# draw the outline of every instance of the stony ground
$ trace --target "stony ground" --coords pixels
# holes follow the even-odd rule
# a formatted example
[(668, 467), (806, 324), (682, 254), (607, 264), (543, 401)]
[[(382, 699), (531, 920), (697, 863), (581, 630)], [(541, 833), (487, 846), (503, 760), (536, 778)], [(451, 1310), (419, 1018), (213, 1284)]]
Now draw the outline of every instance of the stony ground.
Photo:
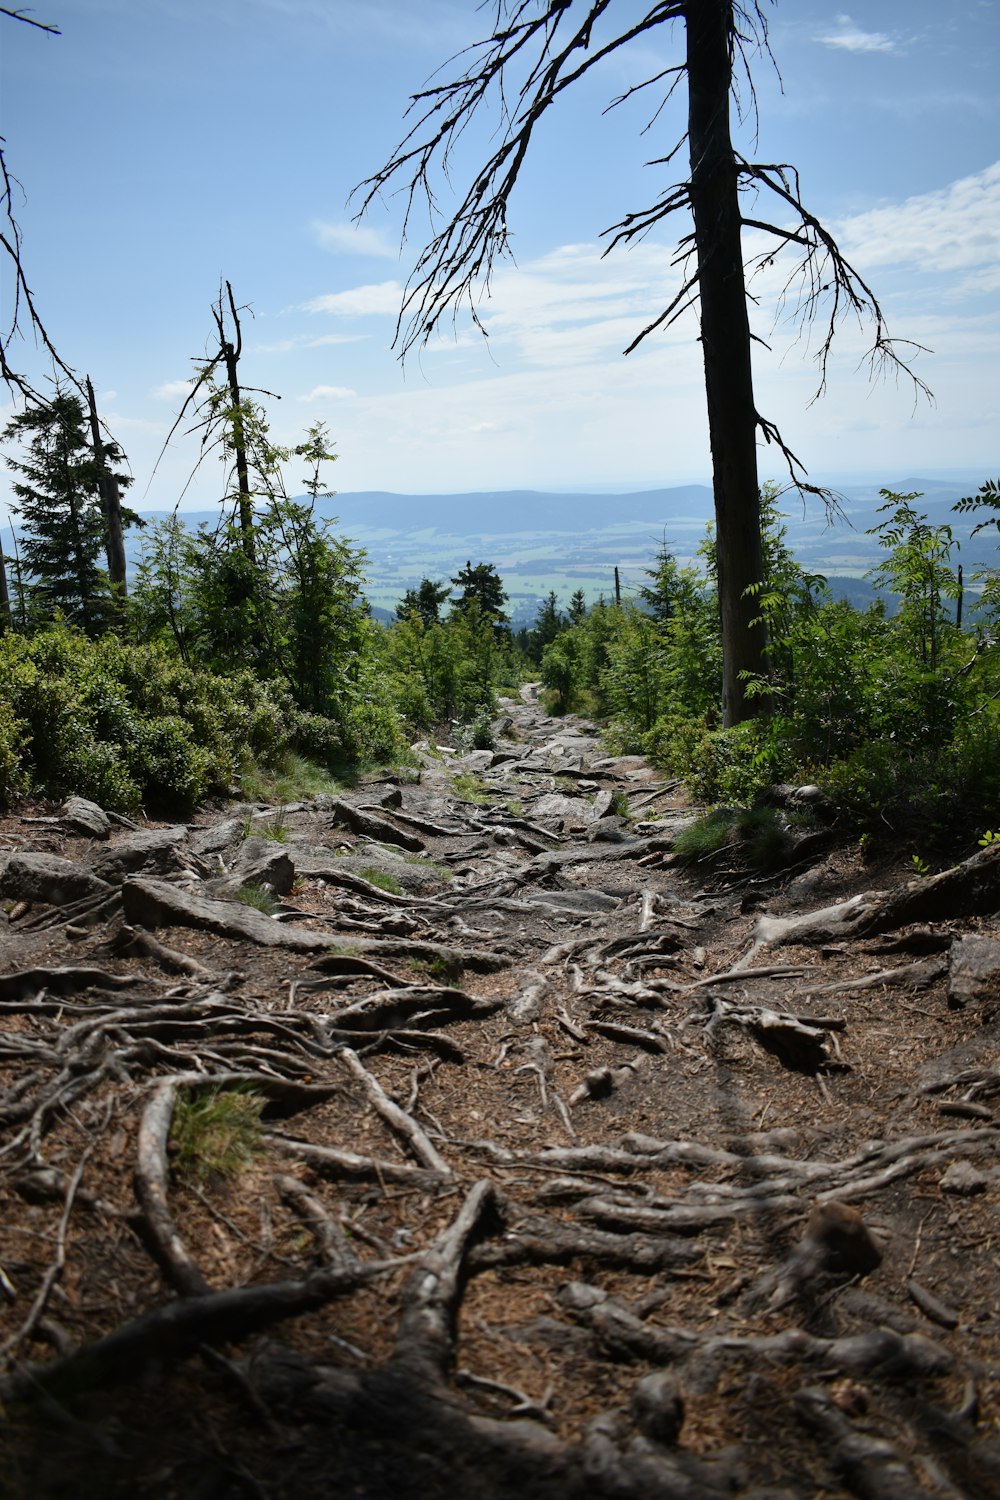
[[(692, 809), (640, 759), (606, 757), (591, 725), (547, 718), (529, 692), (508, 707), (497, 752), (418, 748), (420, 768), (292, 808), (224, 808), (190, 826), (110, 824), (89, 807), (14, 810), (0, 830), (0, 1282), (0, 1492), (17, 1497), (266, 1497), (678, 1497), (983, 1497), (1000, 1494), (1000, 1066), (1000, 856), (987, 848), (952, 873), (908, 883), (905, 870), (867, 869), (829, 833), (806, 834), (785, 869), (765, 879), (740, 870), (736, 855), (683, 871), (670, 850)], [(211, 1165), (211, 1120), (261, 1118), (247, 1158)]]

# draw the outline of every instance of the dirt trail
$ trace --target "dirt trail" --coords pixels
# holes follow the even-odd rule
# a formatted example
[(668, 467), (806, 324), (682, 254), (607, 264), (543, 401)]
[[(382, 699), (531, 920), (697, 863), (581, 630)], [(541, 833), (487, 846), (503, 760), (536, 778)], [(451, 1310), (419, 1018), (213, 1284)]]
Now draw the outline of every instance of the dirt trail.
[[(529, 690), (506, 707), (496, 752), (417, 747), (419, 768), (286, 809), (230, 808), (192, 825), (130, 827), (80, 806), (7, 818), (0, 828), (0, 1193), (0, 1493), (19, 1497), (310, 1500), (314, 1497), (632, 1497), (636, 1500), (991, 1497), (1000, 1492), (1000, 852), (988, 848), (955, 874), (912, 884), (863, 871), (845, 852), (803, 843), (795, 867), (766, 880), (716, 871), (710, 887), (675, 866), (671, 843), (691, 815), (674, 787), (639, 758), (605, 756), (592, 724), (547, 718)], [(227, 1180), (188, 1168), (171, 1123), (216, 1089), (259, 1100), (264, 1131), (249, 1162)]]

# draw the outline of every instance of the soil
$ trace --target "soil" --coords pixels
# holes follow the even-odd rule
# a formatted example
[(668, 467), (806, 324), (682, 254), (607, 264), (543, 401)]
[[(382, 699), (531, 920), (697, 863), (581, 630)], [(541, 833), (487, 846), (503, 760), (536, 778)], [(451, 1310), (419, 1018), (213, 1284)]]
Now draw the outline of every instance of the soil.
[[(473, 1497), (983, 1497), (1000, 1494), (1000, 961), (963, 983), (962, 941), (1000, 939), (1000, 899), (942, 897), (919, 922), (893, 920), (915, 873), (909, 855), (873, 868), (831, 831), (810, 835), (767, 877), (741, 868), (736, 850), (694, 868), (678, 864), (672, 841), (698, 810), (641, 758), (607, 756), (592, 724), (546, 717), (531, 689), (507, 705), (496, 752), (416, 746), (419, 767), (288, 808), (216, 807), (150, 846), (122, 821), (97, 838), (55, 807), (18, 807), (0, 823), (0, 1422), (0, 1493), (14, 1497), (312, 1500), (312, 1496)], [(237, 1089), (259, 1102), (261, 1126), (245, 1161), (192, 1166), (167, 1130), (192, 1100)], [(23, 854), (53, 854), (106, 881), (71, 904), (16, 864)], [(847, 917), (777, 934), (763, 919), (812, 914), (857, 897)], [(246, 889), (267, 908), (254, 925)]]

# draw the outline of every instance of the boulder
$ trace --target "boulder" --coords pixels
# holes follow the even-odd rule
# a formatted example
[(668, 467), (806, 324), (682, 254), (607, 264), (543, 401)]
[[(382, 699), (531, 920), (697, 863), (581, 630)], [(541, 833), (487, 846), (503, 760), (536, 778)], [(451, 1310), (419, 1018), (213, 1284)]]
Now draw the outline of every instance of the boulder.
[(113, 892), (110, 885), (79, 864), (55, 855), (38, 852), (27, 852), (10, 856), (0, 875), (0, 895), (19, 901), (60, 906)]
[(64, 822), (75, 832), (101, 840), (108, 838), (111, 828), (111, 819), (98, 804), (78, 796), (71, 796), (65, 801), (60, 810), (60, 814)]

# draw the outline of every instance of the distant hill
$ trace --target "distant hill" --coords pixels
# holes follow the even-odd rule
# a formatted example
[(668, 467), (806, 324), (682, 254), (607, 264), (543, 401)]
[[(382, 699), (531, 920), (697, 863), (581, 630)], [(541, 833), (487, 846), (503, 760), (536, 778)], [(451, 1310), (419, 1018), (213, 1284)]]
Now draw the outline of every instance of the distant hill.
[[(663, 541), (683, 562), (694, 557), (712, 515), (712, 490), (705, 484), (624, 493), (555, 493), (529, 490), (410, 495), (379, 491), (342, 493), (323, 503), (322, 514), (337, 519), (339, 531), (367, 551), (368, 598), (379, 611), (392, 611), (404, 592), (425, 576), (447, 582), (467, 560), (493, 562), (504, 579), (515, 624), (531, 621), (541, 598), (553, 589), (563, 605), (581, 587), (589, 600), (613, 595), (615, 566), (625, 592), (637, 589)], [(871, 585), (860, 581), (878, 560), (877, 542), (866, 533), (880, 522), (878, 485), (852, 485), (838, 489), (839, 515), (828, 516), (820, 502), (809, 499), (805, 504), (792, 492), (784, 498), (789, 545), (806, 569), (840, 580), (833, 591), (860, 604), (872, 597)], [(951, 513), (953, 501), (975, 488), (966, 481), (914, 478), (888, 482), (895, 493), (923, 492), (919, 505), (933, 524), (952, 523), (966, 572), (997, 559), (996, 536), (985, 534), (969, 543), (972, 520)], [(185, 514), (187, 524), (214, 523), (215, 512)]]

